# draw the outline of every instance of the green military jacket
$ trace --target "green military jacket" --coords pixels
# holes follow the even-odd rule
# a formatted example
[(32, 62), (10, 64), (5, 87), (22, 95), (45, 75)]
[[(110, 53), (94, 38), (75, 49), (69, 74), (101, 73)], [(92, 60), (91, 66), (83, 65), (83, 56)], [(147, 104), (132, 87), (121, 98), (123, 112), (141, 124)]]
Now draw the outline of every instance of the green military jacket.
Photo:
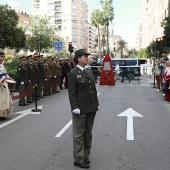
[(99, 105), (97, 95), (97, 91), (95, 85), (95, 81), (93, 77), (89, 74), (84, 73), (82, 70), (77, 67), (73, 68), (75, 69), (72, 69), (68, 76), (68, 88), (69, 98), (71, 106), (71, 110), (73, 111), (73, 110), (78, 108), (80, 109), (80, 113), (84, 113), (85, 114), (94, 112), (98, 111), (98, 107)]

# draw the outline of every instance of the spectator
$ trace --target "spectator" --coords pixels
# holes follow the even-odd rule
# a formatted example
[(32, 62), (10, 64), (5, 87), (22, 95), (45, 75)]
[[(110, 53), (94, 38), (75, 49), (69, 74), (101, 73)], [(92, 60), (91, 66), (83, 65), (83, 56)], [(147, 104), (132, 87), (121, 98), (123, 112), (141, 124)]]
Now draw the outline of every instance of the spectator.
[(3, 52), (0, 52), (0, 117), (4, 117), (4, 118), (13, 113), (13, 105), (12, 100), (8, 86), (6, 82), (6, 79), (10, 76), (8, 76), (5, 68), (3, 63), (5, 56)]

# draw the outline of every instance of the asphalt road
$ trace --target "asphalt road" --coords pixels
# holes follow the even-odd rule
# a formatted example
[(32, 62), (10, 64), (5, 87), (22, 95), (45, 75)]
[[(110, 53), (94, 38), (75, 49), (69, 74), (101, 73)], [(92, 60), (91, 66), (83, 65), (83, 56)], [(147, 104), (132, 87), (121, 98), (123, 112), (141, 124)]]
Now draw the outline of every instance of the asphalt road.
[[(96, 116), (93, 132), (93, 142), (90, 160), (91, 160), (90, 169), (93, 170), (170, 170), (170, 104), (162, 99), (162, 92), (156, 92), (154, 88), (151, 88), (151, 79), (148, 77), (143, 77), (140, 81), (134, 80), (130, 83), (126, 80), (123, 84), (118, 80), (115, 86), (100, 86), (97, 84), (97, 88), (100, 106)], [(4, 120), (5, 119), (0, 119), (0, 170), (76, 170), (81, 168), (74, 167), (73, 163), (72, 146), (72, 126), (68, 124), (71, 120), (71, 115), (67, 89), (59, 93), (38, 101), (38, 106), (43, 106), (40, 114), (31, 114), (31, 112), (24, 112), (17, 114), (17, 112), (28, 109), (34, 108), (34, 104), (24, 107), (18, 106), (18, 101), (14, 100), (14, 106), (15, 114)], [(142, 115), (144, 117), (134, 117), (133, 120), (134, 140), (127, 140), (127, 117), (120, 117), (119, 114), (125, 111), (130, 108)], [(3, 127), (1, 126), (17, 118), (23, 114), (23, 117)], [(59, 134), (59, 132), (65, 127), (65, 131)], [(61, 137), (56, 137), (57, 134)]]

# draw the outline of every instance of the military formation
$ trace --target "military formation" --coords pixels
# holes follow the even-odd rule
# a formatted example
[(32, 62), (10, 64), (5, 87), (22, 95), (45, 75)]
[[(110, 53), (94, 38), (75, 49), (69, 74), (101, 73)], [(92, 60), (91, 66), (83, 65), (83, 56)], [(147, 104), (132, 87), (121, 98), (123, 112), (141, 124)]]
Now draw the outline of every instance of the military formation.
[(34, 53), (34, 55), (29, 55), (27, 56), (23, 55), (19, 56), (20, 62), (17, 68), (17, 74), (18, 78), (17, 81), (19, 92), (19, 106), (25, 106), (31, 103), (35, 100), (39, 100), (46, 97), (60, 92), (60, 90), (63, 90), (68, 88), (68, 74), (71, 70), (71, 69), (75, 67), (74, 64), (73, 60), (65, 59), (57, 59), (59, 58), (53, 56), (43, 57), (43, 55), (39, 55), (38, 53)]

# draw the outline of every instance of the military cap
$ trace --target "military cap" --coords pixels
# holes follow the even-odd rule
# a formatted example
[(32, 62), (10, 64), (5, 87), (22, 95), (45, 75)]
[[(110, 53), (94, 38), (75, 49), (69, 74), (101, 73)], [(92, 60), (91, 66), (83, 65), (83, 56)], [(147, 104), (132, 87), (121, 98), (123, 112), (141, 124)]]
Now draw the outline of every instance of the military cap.
[(38, 58), (42, 57), (43, 59), (43, 55), (42, 54), (38, 56)]
[(83, 55), (90, 55), (90, 53), (89, 53), (84, 49), (80, 49), (76, 51), (75, 50), (75, 54), (74, 61), (77, 61), (77, 58)]
[(0, 55), (6, 55), (2, 52), (0, 52)]
[(34, 53), (34, 58), (37, 57), (39, 57), (39, 54), (38, 53)]
[(27, 59), (25, 55), (21, 55), (18, 57), (21, 61), (21, 59), (26, 60)]
[(27, 59), (29, 58), (33, 58), (33, 55), (29, 55), (28, 54)]

